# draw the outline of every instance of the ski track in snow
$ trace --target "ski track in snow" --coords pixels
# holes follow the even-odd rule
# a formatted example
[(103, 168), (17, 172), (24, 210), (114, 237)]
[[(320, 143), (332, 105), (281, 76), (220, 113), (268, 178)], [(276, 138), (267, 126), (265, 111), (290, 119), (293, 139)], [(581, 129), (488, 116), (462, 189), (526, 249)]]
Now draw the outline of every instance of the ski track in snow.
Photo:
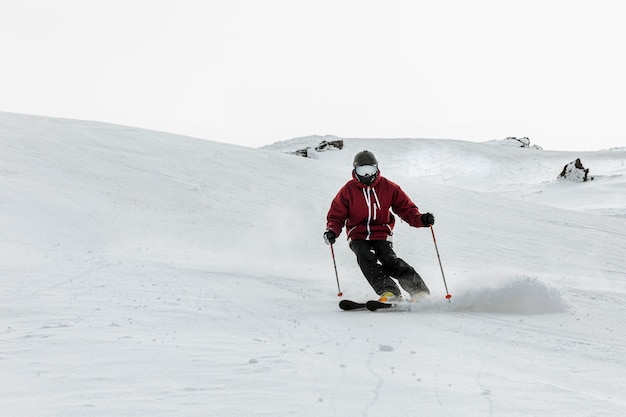
[[(319, 143), (319, 136), (282, 142), (263, 149), (251, 149), (163, 133), (106, 124), (0, 113), (0, 416), (96, 416), (371, 416), (392, 413), (397, 416), (621, 416), (625, 415), (626, 296), (624, 248), (626, 244), (626, 148), (584, 153), (555, 152), (500, 146), (502, 142), (470, 143), (465, 141), (346, 139), (344, 150), (317, 154), (316, 160), (288, 156), (282, 152)], [(430, 232), (397, 223), (394, 246), (399, 255), (417, 268), (431, 289), (432, 296), (394, 311), (339, 311), (333, 264), (321, 237), (330, 200), (348, 178), (353, 154), (366, 148), (376, 152), (383, 174), (402, 186), (423, 211), (435, 212), (437, 240), (452, 300), (448, 303)], [(373, 297), (342, 235), (334, 248), (344, 297), (362, 301)], [(580, 156), (597, 180), (581, 185), (555, 180), (562, 166)]]

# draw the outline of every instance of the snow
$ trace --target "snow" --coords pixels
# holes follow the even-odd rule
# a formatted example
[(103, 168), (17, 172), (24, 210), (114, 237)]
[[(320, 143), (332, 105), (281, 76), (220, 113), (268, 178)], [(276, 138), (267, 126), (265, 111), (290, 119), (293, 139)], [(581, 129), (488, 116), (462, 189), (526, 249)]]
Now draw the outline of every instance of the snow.
[[(344, 139), (344, 149), (317, 153), (314, 160), (286, 154), (300, 146), (316, 146), (322, 137), (299, 138), (256, 149), (109, 124), (0, 113), (0, 415), (5, 416), (379, 416), (622, 416), (626, 414), (626, 260), (626, 147), (592, 152), (559, 152), (502, 145), (500, 140), (473, 143), (460, 140), (408, 139)], [(343, 312), (338, 309), (337, 287), (329, 248), (322, 242), (326, 212), (333, 196), (349, 177), (352, 156), (364, 148), (377, 153), (382, 174), (401, 185), (422, 210), (436, 214), (435, 231), (451, 299), (448, 303), (430, 229), (413, 229), (399, 222), (395, 235), (396, 252), (421, 272), (433, 295), (403, 311)], [(362, 301), (373, 297), (342, 235), (334, 248), (343, 297)], [(556, 180), (564, 165), (579, 157), (595, 179), (582, 184)]]

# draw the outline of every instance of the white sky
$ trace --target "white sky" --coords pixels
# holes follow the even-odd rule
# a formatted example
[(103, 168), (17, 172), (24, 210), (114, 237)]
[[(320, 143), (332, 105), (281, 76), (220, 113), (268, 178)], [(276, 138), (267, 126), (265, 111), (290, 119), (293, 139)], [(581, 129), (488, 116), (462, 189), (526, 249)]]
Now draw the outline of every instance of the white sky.
[(556, 150), (592, 150), (626, 145), (626, 0), (383, 0), (377, 1), (309, 0), (168, 0), (0, 0), (0, 111), (102, 121), (166, 131), (254, 147), (309, 134), (332, 134), (344, 137), (378, 137), (447, 138), (479, 141), (527, 135), (533, 144)]

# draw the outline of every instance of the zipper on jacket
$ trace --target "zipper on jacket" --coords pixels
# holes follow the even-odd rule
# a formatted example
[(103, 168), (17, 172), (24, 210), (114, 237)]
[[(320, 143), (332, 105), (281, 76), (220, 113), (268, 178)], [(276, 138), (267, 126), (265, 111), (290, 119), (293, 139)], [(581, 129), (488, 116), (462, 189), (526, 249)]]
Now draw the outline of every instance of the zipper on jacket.
[[(368, 210), (368, 217), (366, 225), (366, 229), (367, 233), (366, 240), (369, 240), (371, 235), (371, 230), (370, 225), (372, 221), (377, 219), (377, 212), (380, 207), (380, 202), (378, 198), (377, 194), (373, 188), (368, 186), (368, 187), (363, 189), (363, 193), (366, 203)], [(372, 199), (371, 193), (374, 197), (374, 202)]]

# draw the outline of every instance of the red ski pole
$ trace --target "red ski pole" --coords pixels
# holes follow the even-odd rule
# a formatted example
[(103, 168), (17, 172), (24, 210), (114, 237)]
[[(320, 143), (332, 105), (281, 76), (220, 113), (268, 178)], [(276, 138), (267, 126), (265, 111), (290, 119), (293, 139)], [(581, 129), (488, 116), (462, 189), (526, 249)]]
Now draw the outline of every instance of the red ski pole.
[(336, 279), (338, 291), (337, 296), (339, 297), (343, 296), (343, 294), (340, 288), (339, 280), (338, 275), (333, 246), (332, 242), (330, 245), (332, 257)]
[(438, 249), (436, 240), (433, 227), (432, 224), (430, 227), (433, 238), (434, 243), (438, 259), (441, 271), (445, 289), (446, 291), (446, 297), (450, 303), (452, 295), (449, 293), (441, 261), (440, 255)]

